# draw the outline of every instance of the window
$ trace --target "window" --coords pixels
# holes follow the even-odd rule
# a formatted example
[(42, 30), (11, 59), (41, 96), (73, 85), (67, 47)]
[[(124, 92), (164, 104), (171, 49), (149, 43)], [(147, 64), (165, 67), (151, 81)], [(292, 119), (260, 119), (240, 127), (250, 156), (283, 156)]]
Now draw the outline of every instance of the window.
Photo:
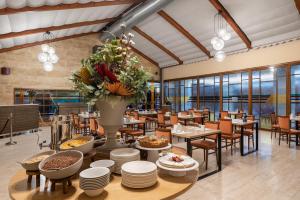
[(147, 83), (149, 90), (147, 92), (147, 100), (146, 109), (159, 109), (160, 107), (160, 83), (156, 82), (149, 82)]
[(290, 96), (291, 100), (291, 113), (294, 115), (298, 115), (296, 114), (300, 112), (300, 65), (295, 65), (291, 66), (291, 92)]
[(223, 110), (228, 111), (235, 112), (240, 110), (244, 112), (248, 113), (248, 72), (239, 72), (241, 73), (227, 74), (223, 75)]
[(220, 94), (220, 76), (213, 76), (209, 77), (199, 78), (199, 90), (200, 106), (200, 110), (204, 110), (202, 109), (207, 108), (210, 110), (211, 114), (210, 119), (214, 120), (218, 119), (219, 114)]
[(271, 113), (274, 112), (278, 115), (286, 115), (286, 68), (282, 67), (277, 67), (279, 68), (261, 70), (252, 72), (252, 103), (252, 111), (256, 118), (260, 120), (260, 124), (262, 128), (270, 128), (270, 122), (268, 119)]

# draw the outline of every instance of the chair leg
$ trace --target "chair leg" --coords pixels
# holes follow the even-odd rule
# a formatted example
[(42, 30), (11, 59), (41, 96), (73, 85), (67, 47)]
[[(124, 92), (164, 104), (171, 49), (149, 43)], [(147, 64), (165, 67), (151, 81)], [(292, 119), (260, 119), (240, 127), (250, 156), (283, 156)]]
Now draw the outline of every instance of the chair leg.
[(250, 140), (250, 134), (248, 137), (248, 151), (250, 148), (249, 149)]
[(289, 142), (289, 136), (290, 135), (286, 134), (286, 139), (287, 145)]
[(225, 139), (225, 145), (227, 151), (227, 139)]
[(290, 149), (290, 141), (291, 137), (289, 133), (287, 136), (287, 138), (289, 147)]
[(252, 144), (254, 150), (254, 136), (252, 134)]
[(206, 157), (205, 163), (206, 161), (206, 167), (205, 167), (207, 171), (208, 165), (208, 150), (203, 150), (207, 153), (204, 154), (206, 154), (205, 158)]
[(203, 150), (203, 156), (204, 162), (206, 159), (206, 153), (204, 148)]
[(231, 155), (233, 155), (233, 139), (231, 139)]
[(279, 147), (280, 145), (281, 137), (281, 133), (279, 133)]
[(272, 141), (273, 130), (271, 127), (271, 139)]

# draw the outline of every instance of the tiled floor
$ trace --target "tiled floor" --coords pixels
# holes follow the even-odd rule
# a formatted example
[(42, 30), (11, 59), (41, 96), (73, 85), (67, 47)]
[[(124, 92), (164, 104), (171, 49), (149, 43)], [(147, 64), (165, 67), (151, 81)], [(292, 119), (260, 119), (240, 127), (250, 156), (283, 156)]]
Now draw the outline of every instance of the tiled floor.
[[(300, 200), (300, 147), (295, 147), (293, 143), (290, 149), (286, 143), (282, 143), (279, 148), (276, 138), (271, 141), (269, 133), (260, 131), (260, 152), (249, 155), (241, 158), (238, 147), (232, 157), (229, 150), (227, 151), (223, 150), (223, 170), (219, 173), (199, 181), (189, 190), (175, 199), (179, 200), (196, 200), (200, 199), (211, 200), (232, 200), (236, 199), (251, 200)], [(12, 146), (4, 146), (8, 139), (1, 139), (0, 142), (0, 173), (1, 177), (0, 186), (0, 199), (3, 200), (9, 199), (7, 192), (7, 186), (10, 178), (17, 170), (21, 168), (17, 162), (31, 155), (40, 151), (37, 142), (37, 133), (18, 136), (14, 138), (19, 144)], [(44, 128), (40, 133), (41, 140), (47, 139), (49, 142), (50, 128)], [(193, 151), (194, 158), (200, 161), (201, 167), (203, 167), (202, 150)], [(209, 155), (209, 170), (213, 170), (215, 166), (215, 154)], [(184, 143), (180, 143), (176, 145), (184, 145)]]

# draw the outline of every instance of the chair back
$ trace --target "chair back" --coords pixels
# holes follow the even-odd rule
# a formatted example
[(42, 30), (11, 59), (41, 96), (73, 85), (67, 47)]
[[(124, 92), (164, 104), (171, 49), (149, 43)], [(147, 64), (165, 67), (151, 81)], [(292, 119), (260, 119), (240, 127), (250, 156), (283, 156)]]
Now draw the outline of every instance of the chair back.
[(271, 124), (274, 125), (278, 123), (277, 120), (275, 112), (272, 112), (271, 115)]
[[(254, 129), (254, 125), (252, 124), (251, 124), (244, 126), (245, 129), (249, 129), (253, 130)], [(247, 120), (252, 121), (256, 120), (254, 119), (256, 118), (252, 115), (248, 115), (247, 118)]]
[(158, 119), (157, 120), (159, 124), (164, 124), (165, 122), (164, 117), (164, 113), (158, 113), (157, 115)]
[(233, 130), (232, 121), (231, 119), (220, 119), (219, 128), (221, 130), (222, 134), (231, 135), (233, 134)]
[(218, 130), (219, 128), (219, 123), (217, 122), (210, 121), (205, 123), (205, 128), (213, 129), (214, 130)]
[[(147, 119), (145, 116), (141, 116), (140, 118), (139, 116), (139, 121), (146, 122), (146, 118)], [(144, 128), (144, 124), (138, 124), (139, 129), (143, 129)]]
[(290, 120), (289, 116), (278, 116), (278, 120), (279, 128), (283, 130), (289, 130), (290, 128)]
[(174, 125), (178, 123), (178, 117), (176, 113), (175, 113), (171, 115), (170, 118), (170, 122), (173, 126)]
[(225, 117), (229, 117), (228, 111), (221, 111), (220, 114), (220, 119), (225, 119)]
[(98, 136), (102, 137), (105, 136), (105, 131), (103, 126), (99, 125), (98, 124), (97, 132)]
[(168, 140), (171, 145), (172, 143), (172, 138), (171, 129), (159, 128), (155, 130), (155, 136), (158, 138), (163, 138)]
[(95, 132), (97, 131), (97, 126), (96, 119), (92, 117), (90, 119), (89, 117), (90, 131)]

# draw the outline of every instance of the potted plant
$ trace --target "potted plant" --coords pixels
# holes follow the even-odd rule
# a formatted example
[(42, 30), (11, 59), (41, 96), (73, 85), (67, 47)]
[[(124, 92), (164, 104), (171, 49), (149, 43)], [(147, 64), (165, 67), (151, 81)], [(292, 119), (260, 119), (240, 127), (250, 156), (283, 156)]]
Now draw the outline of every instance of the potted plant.
[(107, 41), (94, 53), (87, 59), (82, 60), (82, 66), (79, 71), (73, 73), (71, 81), (73, 81), (75, 89), (79, 90), (89, 104), (94, 105), (99, 112), (100, 110), (101, 117), (96, 120), (105, 129), (107, 140), (103, 147), (100, 147), (104, 150), (110, 150), (119, 147), (115, 139), (115, 134), (122, 125), (123, 123), (123, 115), (128, 104), (139, 99), (144, 99), (147, 88), (147, 83), (150, 78), (149, 74), (142, 67), (137, 57), (132, 54), (130, 50), (130, 46), (135, 44), (132, 40), (133, 34), (129, 33), (128, 35), (123, 34), (120, 39), (116, 38)]

